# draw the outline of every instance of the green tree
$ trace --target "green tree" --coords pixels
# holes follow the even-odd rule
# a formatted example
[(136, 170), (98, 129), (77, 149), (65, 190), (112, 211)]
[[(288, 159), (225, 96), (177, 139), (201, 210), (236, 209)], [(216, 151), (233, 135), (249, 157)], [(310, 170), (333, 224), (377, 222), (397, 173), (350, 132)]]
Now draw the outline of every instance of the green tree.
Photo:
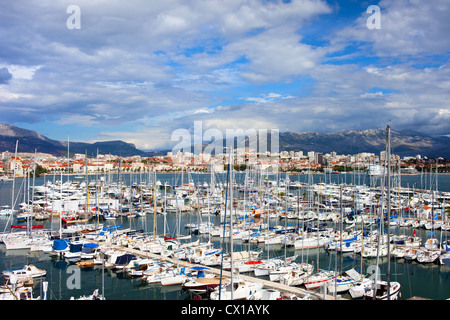
[(36, 163), (36, 167), (34, 171), (35, 173), (35, 177), (39, 177), (42, 175), (40, 174), (48, 173), (48, 170), (44, 169), (41, 165), (37, 164)]

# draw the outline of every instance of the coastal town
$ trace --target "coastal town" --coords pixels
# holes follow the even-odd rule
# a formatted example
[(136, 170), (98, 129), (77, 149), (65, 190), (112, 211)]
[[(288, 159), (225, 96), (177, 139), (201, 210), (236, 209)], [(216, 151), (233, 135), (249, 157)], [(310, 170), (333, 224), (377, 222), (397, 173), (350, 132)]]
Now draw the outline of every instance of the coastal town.
[[(58, 173), (71, 174), (91, 174), (98, 173), (103, 174), (116, 172), (129, 173), (135, 173), (156, 172), (160, 173), (177, 172), (200, 172), (204, 173), (213, 171), (218, 173), (226, 171), (227, 154), (211, 154), (201, 153), (197, 155), (189, 152), (168, 153), (164, 156), (145, 157), (139, 156), (124, 157), (108, 154), (99, 154), (95, 156), (89, 156), (85, 154), (74, 153), (64, 156), (59, 156), (43, 153), (18, 153), (16, 158), (13, 152), (6, 151), (1, 153), (0, 166), (0, 180), (10, 179), (15, 172), (15, 177), (26, 177), (29, 170), (32, 176), (37, 169), (37, 175)], [(385, 161), (386, 154), (383, 150), (379, 154), (371, 153), (360, 153), (352, 155), (337, 154), (336, 152), (324, 153), (311, 151), (307, 152), (297, 151), (284, 151), (273, 154), (267, 153), (261, 154), (243, 153), (235, 159), (234, 170), (239, 171), (244, 171), (248, 168), (271, 172), (318, 172), (322, 173), (361, 172), (377, 175), (376, 169)], [(430, 158), (419, 155), (408, 157), (401, 157), (392, 153), (391, 158), (392, 167), (399, 168), (402, 174), (416, 174), (422, 172), (435, 172), (437, 167), (438, 173), (450, 173), (450, 159), (440, 158)]]

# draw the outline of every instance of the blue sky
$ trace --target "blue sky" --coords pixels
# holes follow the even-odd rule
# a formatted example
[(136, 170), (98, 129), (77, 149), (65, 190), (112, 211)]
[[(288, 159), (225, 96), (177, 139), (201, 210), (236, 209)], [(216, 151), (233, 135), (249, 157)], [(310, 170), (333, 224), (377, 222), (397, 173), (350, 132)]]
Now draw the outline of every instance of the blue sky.
[[(450, 73), (448, 64), (450, 49), (450, 2), (446, 0), (383, 0), (379, 1), (333, 0), (208, 0), (61, 1), (3, 1), (0, 5), (0, 100), (1, 122), (37, 131), (52, 139), (90, 142), (120, 139), (134, 144), (141, 149), (167, 148), (172, 145), (171, 134), (178, 129), (192, 130), (195, 121), (202, 121), (204, 129), (276, 129), (295, 132), (316, 131), (324, 133), (345, 130), (382, 128), (390, 121), (393, 130), (414, 130), (432, 135), (450, 134)], [(366, 23), (371, 14), (365, 12), (370, 4), (380, 7), (381, 29), (368, 29)], [(73, 4), (80, 8), (80, 29), (69, 29), (67, 8)]]

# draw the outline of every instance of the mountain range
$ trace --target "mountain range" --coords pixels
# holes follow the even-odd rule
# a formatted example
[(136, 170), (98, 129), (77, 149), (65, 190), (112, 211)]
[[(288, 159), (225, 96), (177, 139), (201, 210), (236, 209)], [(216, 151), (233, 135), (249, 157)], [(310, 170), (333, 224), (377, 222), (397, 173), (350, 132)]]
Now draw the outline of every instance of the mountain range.
[[(334, 151), (338, 154), (355, 154), (365, 152), (378, 154), (386, 149), (386, 129), (380, 129), (352, 130), (344, 130), (334, 133), (323, 134), (315, 132), (293, 133), (289, 132), (285, 133), (280, 133), (280, 150), (292, 150), (313, 151), (325, 153)], [(411, 156), (415, 157), (418, 154), (432, 158), (439, 157), (450, 158), (450, 137), (444, 136), (432, 137), (419, 132), (411, 131), (397, 131), (391, 130), (391, 153), (403, 156)]]
[[(304, 132), (300, 133), (292, 132), (279, 132), (279, 151), (312, 151), (325, 153), (334, 152), (338, 154), (354, 154), (365, 152), (378, 154), (386, 148), (386, 129), (367, 129), (365, 130), (344, 130), (334, 133)], [(51, 139), (42, 135), (35, 131), (24, 129), (11, 125), (0, 123), (0, 152), (7, 151), (14, 152), (16, 141), (19, 140), (19, 152), (38, 152), (47, 153), (59, 156), (67, 154), (68, 146), (68, 141), (60, 141)], [(392, 153), (402, 156), (414, 156), (418, 154), (432, 158), (437, 157), (450, 158), (450, 137), (444, 136), (432, 137), (419, 132), (411, 131), (397, 131), (391, 130), (391, 139)], [(72, 153), (79, 153), (94, 156), (98, 153), (103, 154), (111, 154), (125, 157), (137, 155), (145, 157), (161, 155), (166, 155), (168, 150), (159, 151), (155, 150), (140, 150), (133, 144), (117, 140), (91, 143), (83, 142), (70, 142), (68, 150)], [(268, 137), (268, 145), (270, 142), (270, 137)]]
[(113, 141), (98, 142), (92, 143), (69, 141), (59, 141), (47, 138), (35, 131), (20, 128), (15, 126), (4, 124), (0, 124), (0, 152), (6, 151), (15, 152), (16, 141), (19, 140), (18, 152), (36, 152), (46, 153), (58, 156), (67, 154), (68, 148), (70, 153), (77, 153), (86, 154), (89, 156), (96, 156), (97, 152), (101, 154), (112, 154), (126, 157), (130, 156), (139, 155), (145, 157), (159, 155), (165, 155), (167, 152), (149, 151), (148, 152), (137, 149), (134, 144), (124, 142), (119, 140)]

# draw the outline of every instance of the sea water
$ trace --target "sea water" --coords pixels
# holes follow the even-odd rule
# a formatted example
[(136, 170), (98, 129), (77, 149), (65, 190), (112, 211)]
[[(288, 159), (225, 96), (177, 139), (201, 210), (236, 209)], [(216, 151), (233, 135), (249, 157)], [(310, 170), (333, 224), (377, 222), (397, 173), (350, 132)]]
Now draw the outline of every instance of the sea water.
[[(0, 245), (0, 270), (20, 268), (27, 264), (33, 264), (39, 268), (47, 270), (47, 275), (43, 280), (36, 280), (33, 287), (35, 296), (43, 295), (42, 288), (42, 281), (48, 281), (47, 300), (65, 300), (91, 294), (97, 289), (109, 300), (190, 300), (190, 295), (182, 290), (180, 286), (165, 287), (143, 283), (140, 278), (129, 278), (124, 273), (96, 266), (89, 268), (79, 268), (72, 263), (53, 257), (46, 253), (23, 250), (6, 250), (4, 245)], [(437, 264), (423, 264), (401, 260), (390, 260), (391, 281), (398, 281), (402, 284), (401, 299), (407, 299), (415, 296), (439, 300), (450, 299), (450, 267)], [(360, 272), (361, 264), (361, 256), (349, 253), (342, 256), (342, 268), (340, 255), (333, 252), (327, 252), (323, 249), (298, 250), (280, 245), (252, 245), (250, 250), (262, 250), (260, 259), (298, 255), (297, 262), (308, 262), (323, 270), (346, 270), (353, 268)], [(132, 218), (120, 217), (114, 221), (107, 221), (103, 224), (114, 225), (122, 224), (124, 228), (142, 229), (146, 232), (152, 232), (154, 218), (151, 213), (146, 216)], [(184, 213), (180, 215), (166, 214), (166, 226), (170, 226), (167, 232), (171, 233), (177, 224), (177, 218), (181, 218), (181, 225), (197, 221), (198, 217), (197, 213)], [(314, 183), (323, 182), (331, 176), (333, 183), (353, 183), (362, 177), (354, 174), (345, 175), (313, 175)], [(417, 188), (426, 179), (428, 186), (433, 185), (434, 176), (402, 176), (402, 185)], [(9, 205), (11, 201), (11, 180), (0, 184), (0, 205)], [(440, 191), (450, 191), (450, 175), (439, 175), (438, 186)], [(180, 183), (180, 175), (164, 174), (157, 177), (162, 183)], [(387, 258), (380, 258), (378, 266), (383, 280), (385, 281), (388, 263)], [(406, 228), (406, 234), (412, 234), (414, 229), (423, 240), (430, 234), (431, 230)], [(362, 265), (364, 273), (377, 264), (375, 259), (364, 259)], [(209, 182), (210, 175), (205, 174), (192, 175), (195, 183)], [(285, 220), (271, 219), (270, 225), (298, 224), (297, 220)], [(55, 230), (59, 229), (59, 222), (47, 220), (44, 224), (45, 228)], [(233, 240), (234, 250), (248, 250), (248, 244)], [(228, 249), (229, 243), (213, 238), (214, 247)], [(157, 215), (158, 233), (162, 233), (164, 215)], [(9, 222), (7, 217), (1, 217), (0, 222), (0, 231), (4, 231)], [(291, 175), (290, 180), (307, 182), (308, 177)], [(40, 177), (35, 180), (36, 185), (42, 184), (44, 180)], [(441, 230), (436, 230), (434, 236), (440, 240)], [(199, 237), (207, 242), (208, 236), (194, 236), (194, 241)], [(211, 216), (211, 222), (218, 224), (218, 217)], [(399, 231), (395, 227), (391, 227), (391, 232), (396, 235)], [(441, 237), (446, 238), (449, 233), (444, 231)], [(20, 185), (21, 179), (16, 179), (16, 187)], [(345, 182), (344, 178), (353, 179)], [(203, 222), (207, 218), (202, 216)], [(400, 232), (405, 232), (403, 227)]]

